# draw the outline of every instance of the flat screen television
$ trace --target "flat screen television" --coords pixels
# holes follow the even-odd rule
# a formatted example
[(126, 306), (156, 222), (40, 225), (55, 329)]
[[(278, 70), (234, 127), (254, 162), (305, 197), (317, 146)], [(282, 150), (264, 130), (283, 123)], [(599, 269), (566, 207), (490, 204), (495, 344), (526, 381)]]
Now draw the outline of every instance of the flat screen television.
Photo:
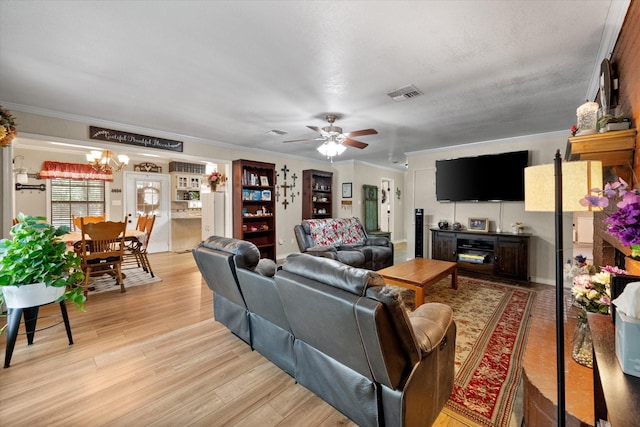
[(436, 201), (524, 201), (524, 168), (528, 166), (529, 154), (527, 150), (505, 153), (441, 160), (436, 161), (435, 179), (436, 183)]

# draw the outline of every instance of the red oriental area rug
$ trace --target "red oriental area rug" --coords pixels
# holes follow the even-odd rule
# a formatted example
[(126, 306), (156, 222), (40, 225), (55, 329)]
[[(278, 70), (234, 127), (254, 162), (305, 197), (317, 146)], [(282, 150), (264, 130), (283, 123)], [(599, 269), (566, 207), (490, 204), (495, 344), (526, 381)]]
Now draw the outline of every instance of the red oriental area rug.
[(443, 412), (469, 426), (504, 427), (520, 424), (520, 420), (511, 420), (516, 396), (521, 379), (523, 355), (529, 330), (531, 312), (536, 292), (526, 288), (465, 277), (459, 277), (457, 290), (451, 289), (449, 277), (425, 290), (425, 302), (441, 302), (452, 306), (457, 327), (454, 390)]

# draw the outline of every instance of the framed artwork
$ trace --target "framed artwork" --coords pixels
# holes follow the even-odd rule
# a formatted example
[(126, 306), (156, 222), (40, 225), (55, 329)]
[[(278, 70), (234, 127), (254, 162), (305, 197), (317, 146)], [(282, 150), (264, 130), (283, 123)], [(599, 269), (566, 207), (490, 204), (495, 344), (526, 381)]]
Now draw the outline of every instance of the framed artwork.
[(342, 198), (352, 198), (352, 183), (350, 182), (348, 183), (343, 183), (342, 186)]
[(269, 184), (267, 176), (260, 176), (260, 185), (263, 186), (269, 186)]
[(468, 220), (468, 231), (483, 232), (489, 232), (489, 218), (483, 218), (469, 217)]

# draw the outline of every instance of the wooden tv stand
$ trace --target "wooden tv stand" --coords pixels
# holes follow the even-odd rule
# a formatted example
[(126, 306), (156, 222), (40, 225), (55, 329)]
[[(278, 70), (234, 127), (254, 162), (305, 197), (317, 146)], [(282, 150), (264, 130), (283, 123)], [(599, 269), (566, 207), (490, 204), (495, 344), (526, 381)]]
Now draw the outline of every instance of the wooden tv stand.
[(475, 232), (435, 229), (431, 229), (432, 235), (432, 258), (445, 261), (457, 262), (459, 273), (464, 274), (490, 278), (498, 278), (523, 283), (528, 283), (530, 279), (529, 274), (529, 257), (528, 252), (530, 234), (519, 234), (488, 232)]

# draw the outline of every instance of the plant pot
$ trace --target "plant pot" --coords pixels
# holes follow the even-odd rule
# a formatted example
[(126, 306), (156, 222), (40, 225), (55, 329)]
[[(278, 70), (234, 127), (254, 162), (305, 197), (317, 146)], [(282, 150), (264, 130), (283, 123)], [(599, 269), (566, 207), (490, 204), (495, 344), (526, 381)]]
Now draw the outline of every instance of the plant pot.
[(628, 273), (629, 275), (640, 276), (640, 261), (627, 256), (625, 259), (625, 269)]
[(65, 294), (66, 287), (60, 287), (46, 286), (44, 282), (17, 286), (5, 286), (1, 287), (7, 308), (22, 308), (35, 307), (53, 302)]

